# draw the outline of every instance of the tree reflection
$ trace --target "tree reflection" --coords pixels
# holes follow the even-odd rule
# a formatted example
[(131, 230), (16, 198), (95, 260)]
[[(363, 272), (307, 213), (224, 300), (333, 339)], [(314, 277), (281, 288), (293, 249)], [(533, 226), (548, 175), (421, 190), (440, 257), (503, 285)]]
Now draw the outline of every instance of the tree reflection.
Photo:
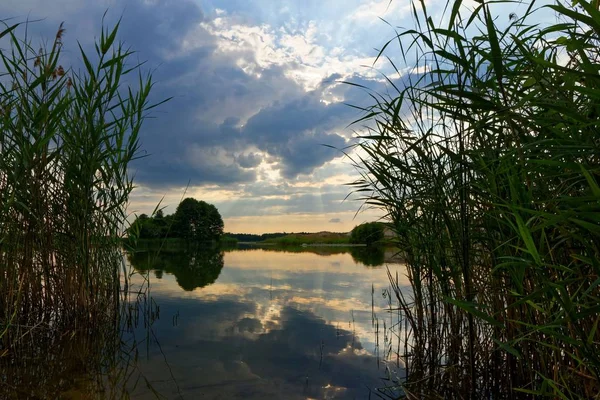
[(365, 266), (374, 267), (383, 265), (385, 261), (385, 248), (377, 246), (369, 246), (365, 247), (351, 247), (351, 255), (355, 262), (359, 262), (365, 265)]
[[(259, 249), (265, 251), (291, 253), (310, 253), (322, 256), (350, 253), (354, 261), (362, 264), (367, 267), (376, 267), (384, 265), (387, 262), (395, 263), (402, 262), (402, 259), (397, 256), (397, 249), (380, 246), (316, 246), (312, 247), (290, 246), (274, 246), (238, 245), (235, 249), (226, 249), (226, 251), (254, 251)], [(386, 257), (386, 249), (389, 251)]]
[(164, 272), (170, 273), (176, 277), (177, 282), (182, 289), (189, 291), (206, 286), (215, 282), (219, 275), (224, 265), (223, 253), (217, 248), (190, 248), (179, 250), (169, 250), (153, 251), (130, 253), (128, 257), (131, 264), (137, 271), (145, 271), (154, 270), (156, 277), (161, 277)]

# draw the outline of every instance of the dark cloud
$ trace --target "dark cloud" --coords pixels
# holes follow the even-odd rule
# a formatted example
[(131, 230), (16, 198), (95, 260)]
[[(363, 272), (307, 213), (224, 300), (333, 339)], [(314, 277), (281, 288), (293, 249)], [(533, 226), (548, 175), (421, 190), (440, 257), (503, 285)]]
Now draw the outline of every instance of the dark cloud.
[[(157, 118), (148, 122), (143, 137), (143, 146), (151, 155), (136, 166), (138, 180), (148, 185), (168, 186), (185, 184), (189, 180), (195, 185), (206, 183), (225, 184), (254, 181), (256, 175), (252, 169), (260, 164), (264, 156), (244, 152), (249, 148), (256, 148), (264, 152), (271, 161), (276, 161), (282, 175), (287, 178), (293, 178), (302, 173), (306, 174), (341, 154), (323, 145), (344, 147), (346, 139), (335, 131), (347, 118), (350, 108), (339, 104), (327, 105), (319, 101), (320, 93), (306, 93), (296, 83), (285, 76), (285, 70), (279, 67), (272, 67), (262, 73), (260, 78), (249, 76), (236, 66), (234, 57), (217, 56), (206, 49), (202, 52), (196, 52), (167, 61), (159, 67), (157, 77), (162, 94), (175, 97), (161, 108)], [(250, 114), (262, 102), (266, 104), (242, 126), (238, 115)], [(208, 156), (210, 149), (219, 149), (221, 155), (218, 160)], [(193, 158), (189, 157), (190, 149), (204, 148), (201, 152), (195, 150)], [(183, 77), (174, 79), (166, 70)], [(290, 99), (279, 99), (283, 94), (291, 94)], [(200, 30), (198, 34), (208, 34)]]
[[(115, 10), (123, 9), (123, 21), (120, 27), (120, 35), (136, 51), (153, 64), (158, 61), (164, 61), (166, 52), (173, 51), (179, 47), (181, 39), (187, 35), (191, 30), (204, 20), (204, 16), (200, 8), (195, 2), (187, 0), (172, 1), (160, 0), (149, 2), (138, 0), (129, 1), (121, 0), (110, 9)], [(203, 35), (206, 42), (204, 47), (192, 56), (200, 56), (212, 50), (214, 43), (208, 35)], [(169, 67), (175, 67), (179, 63), (169, 63)], [(170, 70), (169, 73), (180, 73), (182, 71)], [(186, 65), (181, 62), (181, 66)]]
[(310, 92), (300, 99), (285, 103), (277, 102), (271, 106), (263, 109), (249, 120), (245, 127), (244, 131), (265, 141), (274, 143), (285, 141), (290, 134), (299, 134), (319, 128), (325, 130), (336, 128), (341, 121), (345, 119), (344, 113), (351, 111), (347, 107), (341, 104), (323, 104), (318, 93)]
[(330, 223), (340, 223), (342, 222), (340, 218), (333, 218), (328, 221)]
[(243, 168), (252, 168), (257, 166), (262, 162), (262, 158), (263, 157), (258, 154), (252, 153), (248, 153), (250, 154), (242, 154), (236, 157), (236, 159), (239, 165)]
[[(352, 104), (364, 102), (365, 94), (354, 87), (340, 84), (341, 75), (335, 73), (324, 79), (314, 91), (308, 92), (288, 76), (293, 65), (272, 65), (259, 71), (261, 76), (246, 74), (239, 65), (240, 60), (255, 60), (255, 55), (242, 47), (237, 51), (220, 51), (218, 38), (210, 31), (212, 10), (205, 14), (197, 2), (189, 0), (171, 1), (116, 0), (111, 2), (106, 25), (110, 26), (122, 15), (119, 39), (136, 52), (130, 63), (148, 60), (144, 67), (152, 70), (155, 83), (152, 94), (153, 102), (169, 97), (173, 99), (152, 112), (152, 118), (146, 121), (141, 136), (142, 148), (148, 156), (136, 161), (133, 167), (138, 184), (158, 188), (187, 185), (218, 184), (225, 185), (254, 182), (257, 177), (255, 168), (263, 161), (270, 163), (287, 179), (295, 179), (301, 174), (308, 174), (343, 154), (325, 145), (345, 148), (352, 133), (344, 128), (352, 120), (357, 118), (357, 111), (341, 103), (327, 103), (321, 100), (329, 93), (349, 99)], [(77, 59), (76, 40), (80, 41), (90, 50), (93, 37), (98, 37), (103, 14), (107, 5), (101, 2), (84, 7), (69, 7), (61, 15), (41, 7), (33, 7), (35, 2), (29, 1), (36, 17), (52, 16), (34, 27), (49, 38), (63, 18), (67, 27), (65, 54), (69, 60)], [(13, 1), (7, 6), (0, 5), (0, 11), (7, 13), (19, 3)], [(370, 80), (356, 76), (352, 80), (365, 85), (374, 84)], [(27, 16), (27, 5), (19, 6), (17, 13)]]
[(249, 119), (243, 131), (245, 136), (251, 138), (256, 146), (281, 160), (281, 174), (287, 178), (293, 178), (302, 173), (306, 175), (330, 160), (343, 155), (338, 151), (327, 146), (342, 148), (346, 146), (346, 139), (335, 131), (342, 126), (352, 112), (351, 108), (341, 104), (326, 104), (321, 101), (318, 94), (310, 93), (297, 100), (286, 103), (277, 103), (270, 107), (264, 109)]

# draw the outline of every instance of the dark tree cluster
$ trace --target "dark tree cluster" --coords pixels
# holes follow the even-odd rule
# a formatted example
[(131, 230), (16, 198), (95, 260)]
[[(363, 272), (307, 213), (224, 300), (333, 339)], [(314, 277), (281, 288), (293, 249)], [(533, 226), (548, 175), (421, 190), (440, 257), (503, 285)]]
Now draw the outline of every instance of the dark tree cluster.
[(354, 244), (365, 244), (369, 246), (377, 243), (384, 239), (384, 229), (385, 227), (383, 223), (375, 222), (369, 222), (371, 223), (366, 223), (356, 226), (351, 232), (350, 242)]
[(157, 211), (153, 218), (143, 213), (134, 221), (129, 229), (130, 236), (135, 235), (141, 239), (178, 238), (197, 243), (217, 241), (220, 239), (223, 233), (224, 224), (221, 216), (216, 207), (211, 204), (191, 198), (186, 198), (179, 205), (175, 213), (170, 215), (164, 215), (162, 210)]

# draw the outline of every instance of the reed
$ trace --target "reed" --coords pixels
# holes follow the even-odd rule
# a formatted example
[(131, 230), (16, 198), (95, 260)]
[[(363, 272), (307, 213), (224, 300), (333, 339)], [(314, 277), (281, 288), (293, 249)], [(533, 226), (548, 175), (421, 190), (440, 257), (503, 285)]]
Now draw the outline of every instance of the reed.
[[(397, 42), (401, 59), (387, 58), (392, 68), (416, 54), (417, 62), (408, 68), (422, 73), (404, 74), (396, 68), (405, 85), (389, 77), (390, 94), (370, 93), (375, 103), (357, 123), (367, 121), (354, 162), (362, 177), (353, 183), (368, 205), (383, 208), (398, 235), (398, 245), (404, 253), (412, 289), (406, 296), (393, 273), (389, 273), (399, 319), (392, 329), (400, 343), (397, 351), (407, 366), (407, 377), (403, 384), (404, 395), (410, 398), (549, 398), (576, 399), (597, 397), (600, 390), (600, 261), (600, 137), (598, 131), (600, 95), (600, 14), (597, 1), (558, 2), (538, 8), (533, 1), (522, 16), (511, 14), (506, 28), (498, 27), (489, 4), (477, 1), (469, 11), (458, 1), (448, 1), (442, 24), (429, 15), (426, 2), (412, 2), (415, 24), (385, 44), (379, 58)], [(555, 11), (557, 23), (544, 27), (533, 24), (540, 10)]]
[[(112, 29), (103, 28), (92, 55), (79, 48), (83, 70), (66, 69), (60, 62), (65, 30), (61, 24), (52, 43), (39, 49), (34, 48), (23, 26), (16, 24), (4, 28), (0, 35), (3, 45), (0, 51), (0, 248), (0, 352), (13, 361), (19, 358), (21, 344), (26, 347), (30, 337), (57, 337), (106, 326), (118, 327), (121, 288), (126, 279), (120, 237), (126, 217), (126, 206), (133, 184), (127, 169), (129, 162), (138, 156), (140, 130), (147, 113), (154, 106), (147, 101), (152, 84), (151, 76), (141, 74), (138, 64), (129, 65), (133, 53), (117, 42), (118, 24)], [(17, 33), (25, 31), (23, 40)]]
[[(160, 316), (160, 309), (151, 295), (149, 274), (128, 273), (128, 290), (121, 290), (118, 310), (110, 310), (116, 317), (110, 321), (97, 321), (93, 324), (83, 325), (59, 332), (52, 329), (39, 329), (27, 332), (12, 346), (0, 355), (0, 399), (64, 399), (78, 398), (127, 399), (144, 394), (154, 394), (156, 398), (163, 398), (154, 388), (155, 383), (149, 380), (140, 367), (139, 360), (148, 356), (148, 349), (154, 345), (159, 345), (152, 325)], [(171, 374), (171, 380), (177, 388), (177, 383)]]

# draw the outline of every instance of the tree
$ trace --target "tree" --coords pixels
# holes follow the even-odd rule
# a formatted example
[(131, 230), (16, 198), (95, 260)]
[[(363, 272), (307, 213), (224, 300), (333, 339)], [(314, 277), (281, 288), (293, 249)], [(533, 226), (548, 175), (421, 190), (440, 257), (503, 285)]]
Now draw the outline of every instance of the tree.
[(223, 233), (224, 224), (221, 216), (215, 206), (192, 198), (186, 198), (178, 206), (174, 216), (175, 221), (174, 226), (178, 236), (192, 242), (198, 243), (203, 242), (218, 241)]
[(365, 223), (357, 226), (352, 230), (350, 239), (351, 243), (359, 244), (365, 244), (369, 246), (374, 244), (384, 238), (384, 224), (377, 222), (371, 222), (369, 223)]
[(161, 229), (157, 222), (159, 221), (154, 218), (150, 217), (146, 214), (140, 214), (127, 230), (130, 236), (132, 235), (139, 238), (146, 239), (153, 239), (161, 237)]

